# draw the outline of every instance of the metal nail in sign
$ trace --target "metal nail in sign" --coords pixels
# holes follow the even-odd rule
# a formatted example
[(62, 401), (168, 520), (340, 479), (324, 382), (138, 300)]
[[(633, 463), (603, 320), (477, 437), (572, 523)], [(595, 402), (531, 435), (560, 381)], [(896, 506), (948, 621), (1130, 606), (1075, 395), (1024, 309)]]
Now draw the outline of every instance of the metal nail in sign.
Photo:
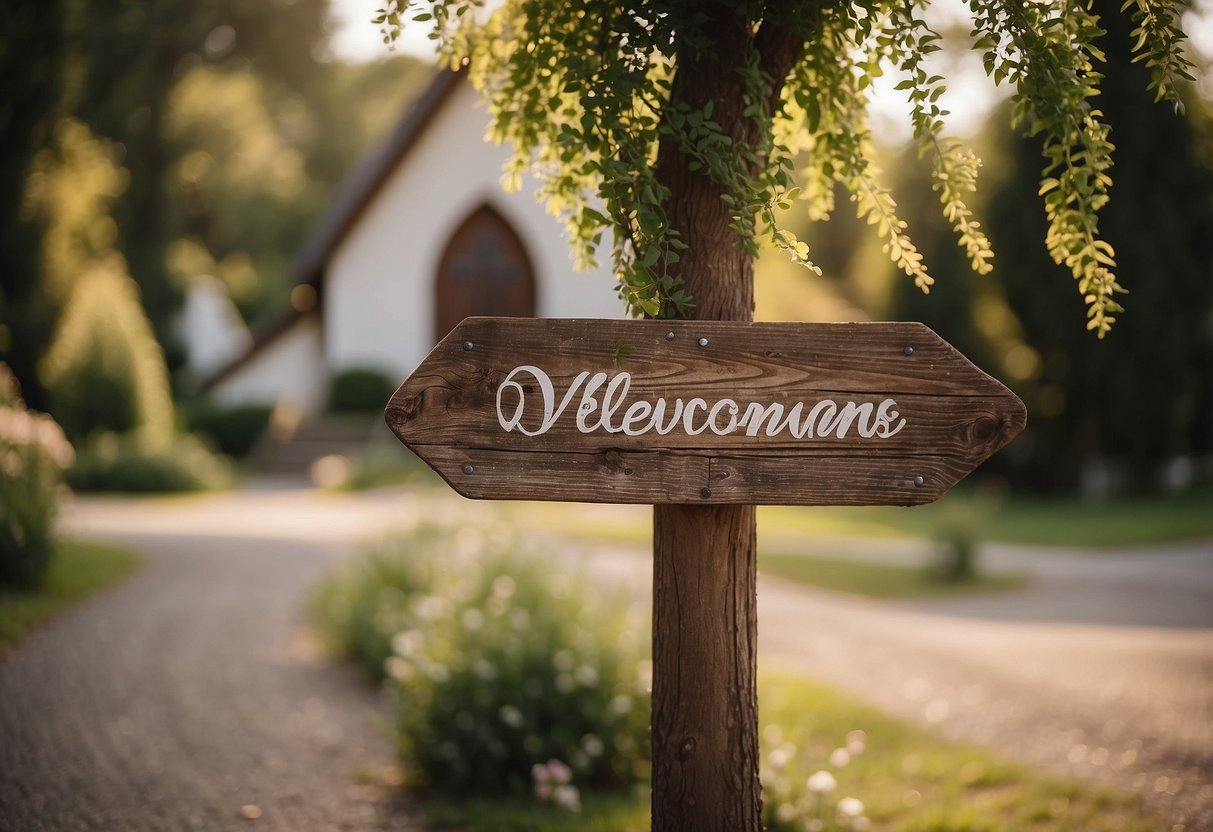
[(468, 318), (440, 342), (389, 401), (385, 417), (393, 432), (460, 493), (468, 497), (626, 503), (728, 503), (820, 505), (921, 504), (936, 499), (1023, 429), (1027, 416), (1022, 401), (923, 325), (915, 323), (832, 324)]

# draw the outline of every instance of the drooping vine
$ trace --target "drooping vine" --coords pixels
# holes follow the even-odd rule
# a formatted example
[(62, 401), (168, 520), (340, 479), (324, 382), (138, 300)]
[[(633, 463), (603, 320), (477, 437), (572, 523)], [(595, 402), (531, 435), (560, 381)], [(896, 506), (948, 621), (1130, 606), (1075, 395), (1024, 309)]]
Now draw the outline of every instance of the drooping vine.
[[(934, 282), (889, 189), (883, 184), (866, 115), (872, 79), (890, 70), (899, 74), (919, 152), (931, 160), (933, 187), (974, 272), (991, 272), (993, 252), (971, 204), (981, 162), (963, 143), (947, 136), (941, 100), (947, 81), (928, 67), (941, 38), (925, 21), (926, 0), (754, 0), (739, 4), (538, 0), (508, 0), (489, 9), (482, 0), (387, 0), (378, 19), (389, 41), (406, 25), (426, 26), (450, 66), (465, 66), (490, 103), (493, 137), (514, 147), (504, 181), (516, 189), (532, 176), (551, 213), (563, 218), (578, 264), (592, 265), (607, 242), (620, 294), (631, 311), (653, 317), (675, 315), (695, 302), (683, 289), (677, 265), (688, 244), (668, 220), (668, 192), (654, 172), (661, 142), (675, 140), (690, 170), (713, 180), (732, 219), (732, 230), (753, 255), (764, 237), (812, 269), (809, 247), (779, 222), (779, 212), (801, 202), (815, 221), (834, 211), (834, 183), (849, 190), (858, 214), (873, 226), (891, 260), (926, 292)], [(1055, 260), (1069, 269), (1087, 305), (1090, 330), (1106, 335), (1121, 309), (1114, 251), (1099, 233), (1099, 212), (1109, 199), (1113, 145), (1098, 106), (1101, 26), (1088, 0), (970, 0), (974, 44), (994, 82), (1012, 87), (1012, 125), (1042, 141), (1041, 195), (1049, 225), (1045, 245)], [(753, 36), (768, 19), (804, 30), (803, 47), (786, 78), (766, 77), (760, 37), (749, 36), (737, 93), (745, 124), (722, 124), (711, 103), (692, 108), (670, 96), (682, 49), (713, 49), (703, 24), (712, 14), (741, 14)], [(1175, 0), (1127, 0), (1121, 11), (1134, 19), (1135, 53), (1150, 66), (1157, 96), (1179, 104), (1178, 84), (1191, 77)], [(775, 110), (765, 105), (774, 90), (780, 92)]]

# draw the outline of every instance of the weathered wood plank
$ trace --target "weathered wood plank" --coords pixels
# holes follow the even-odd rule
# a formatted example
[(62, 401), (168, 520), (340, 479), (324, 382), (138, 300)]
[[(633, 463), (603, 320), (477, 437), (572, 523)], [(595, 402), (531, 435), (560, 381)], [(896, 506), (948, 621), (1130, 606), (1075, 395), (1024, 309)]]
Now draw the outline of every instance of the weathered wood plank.
[(393, 396), (385, 414), (390, 428), (462, 494), (479, 498), (654, 503), (913, 504), (932, 501), (1021, 431), (1027, 418), (1021, 401), (921, 324), (812, 324), (502, 319), (471, 318), (444, 339)]
[(669, 503), (803, 505), (917, 505), (935, 501), (969, 471), (957, 459), (936, 455), (881, 459), (828, 456), (794, 457), (778, 454), (702, 455), (671, 451), (626, 451), (522, 453), (497, 449), (461, 449), (438, 446), (428, 450), (427, 463), (460, 494), (473, 499), (529, 499), (524, 495), (534, 492), (546, 493), (545, 500), (602, 503)]

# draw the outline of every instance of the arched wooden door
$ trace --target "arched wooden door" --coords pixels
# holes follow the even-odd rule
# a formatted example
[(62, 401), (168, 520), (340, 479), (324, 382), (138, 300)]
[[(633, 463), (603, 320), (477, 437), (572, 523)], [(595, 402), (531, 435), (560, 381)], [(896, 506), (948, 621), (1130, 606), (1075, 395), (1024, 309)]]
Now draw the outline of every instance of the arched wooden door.
[(535, 317), (536, 296), (534, 275), (530, 260), (519, 237), (501, 215), (487, 205), (477, 209), (453, 233), (440, 259), (436, 281), (435, 342), (443, 337), (467, 316), (478, 315), (521, 317)]

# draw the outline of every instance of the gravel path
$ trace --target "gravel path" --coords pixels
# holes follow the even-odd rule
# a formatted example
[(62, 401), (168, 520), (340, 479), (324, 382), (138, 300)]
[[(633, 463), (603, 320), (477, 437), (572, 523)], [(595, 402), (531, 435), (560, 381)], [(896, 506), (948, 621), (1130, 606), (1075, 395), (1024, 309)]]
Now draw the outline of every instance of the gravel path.
[[(0, 829), (24, 832), (87, 830), (375, 830), (420, 828), (374, 779), (392, 758), (391, 740), (372, 720), (386, 715), (378, 697), (353, 673), (324, 662), (306, 638), (298, 604), (305, 591), (347, 551), (336, 544), (218, 536), (128, 536), (128, 541), (149, 554), (145, 568), (132, 581), (89, 602), (29, 638), (0, 665)], [(239, 528), (228, 525), (211, 531), (235, 535)]]
[[(391, 759), (390, 742), (372, 723), (383, 706), (359, 679), (321, 661), (305, 638), (299, 608), (307, 588), (354, 548), (353, 542), (417, 518), (450, 519), (493, 514), (493, 507), (436, 495), (407, 500), (389, 491), (344, 497), (275, 488), (179, 501), (88, 500), (68, 512), (68, 524), (81, 533), (131, 541), (152, 555), (140, 576), (39, 631), (0, 665), (0, 830), (327, 829), (415, 829), (407, 808), (390, 802), (387, 788), (357, 782)], [(1036, 580), (1021, 592), (906, 605), (881, 604), (760, 579), (760, 664), (793, 668), (833, 682), (888, 710), (936, 725), (947, 736), (984, 743), (1047, 768), (1142, 792), (1175, 832), (1213, 831), (1213, 544), (1097, 556), (998, 549), (989, 554), (992, 566), (1035, 573)], [(568, 544), (564, 551), (647, 591), (651, 559), (645, 550)], [(882, 543), (874, 558), (903, 545)]]

